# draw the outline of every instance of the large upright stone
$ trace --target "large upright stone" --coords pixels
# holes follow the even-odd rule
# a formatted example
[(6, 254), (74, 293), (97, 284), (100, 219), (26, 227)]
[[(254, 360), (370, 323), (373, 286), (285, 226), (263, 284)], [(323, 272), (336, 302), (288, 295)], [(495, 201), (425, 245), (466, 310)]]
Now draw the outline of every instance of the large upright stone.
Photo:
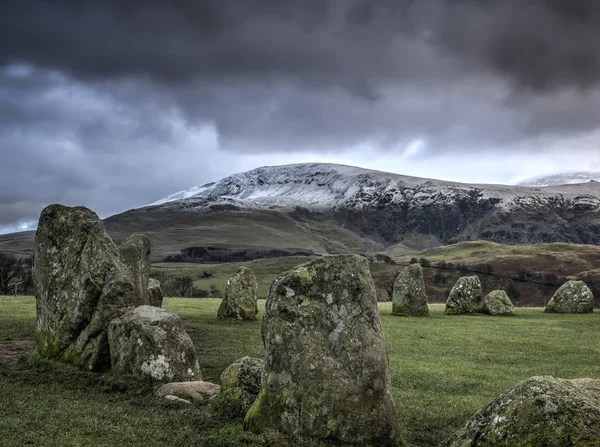
[(257, 284), (255, 274), (248, 268), (244, 267), (240, 267), (236, 273), (228, 280), (224, 297), (218, 310), (218, 317), (222, 319), (245, 320), (255, 320), (258, 312), (257, 301)]
[(39, 353), (45, 357), (59, 359), (92, 370), (102, 370), (110, 367), (106, 329), (110, 321), (121, 315), (134, 305), (134, 294), (132, 280), (127, 267), (121, 260), (117, 247), (109, 237), (102, 222), (95, 213), (84, 207), (73, 208), (60, 205), (51, 205), (42, 211), (35, 239), (33, 276), (35, 285), (37, 316), (37, 340)]
[(494, 290), (485, 296), (481, 304), (481, 312), (493, 316), (510, 316), (514, 315), (514, 308), (510, 298), (504, 290)]
[(445, 313), (450, 315), (474, 313), (479, 312), (483, 294), (482, 287), (479, 277), (474, 275), (474, 276), (463, 277), (459, 278), (451, 291), (446, 303)]
[(400, 444), (396, 408), (392, 397), (387, 349), (378, 311), (375, 288), (370, 274), (368, 259), (357, 255), (325, 256), (279, 276), (273, 281), (267, 301), (263, 324), (263, 339), (266, 350), (266, 360), (261, 392), (244, 419), (246, 429), (256, 432), (272, 429), (287, 434), (295, 434), (361, 445), (395, 446)]
[(403, 269), (399, 274), (394, 285), (392, 305), (392, 313), (395, 315), (410, 316), (428, 316), (429, 312), (422, 269), (419, 264), (411, 264)]
[(584, 447), (600, 445), (600, 380), (586, 379), (577, 379), (571, 380), (554, 378), (550, 376), (537, 376), (525, 380), (480, 410), (459, 430), (450, 438), (441, 444), (440, 447), (494, 447), (498, 446), (517, 447), (558, 447), (577, 446)]
[(119, 251), (124, 262), (129, 268), (133, 281), (136, 300), (136, 304), (141, 305), (151, 305), (148, 290), (149, 277), (151, 266), (150, 257), (151, 251), (150, 240), (144, 233), (132, 233), (119, 247)]
[(112, 366), (112, 373), (118, 376), (126, 376), (149, 379), (166, 382), (193, 381), (202, 380), (195, 346), (183, 327), (180, 317), (163, 309), (151, 306), (143, 305), (110, 322), (108, 329), (108, 337), (110, 348), (110, 355)]
[(586, 284), (582, 281), (577, 281), (571, 280), (562, 285), (555, 293), (552, 298), (548, 303), (544, 312), (556, 313), (571, 314), (592, 313), (594, 306), (594, 297), (592, 292)]

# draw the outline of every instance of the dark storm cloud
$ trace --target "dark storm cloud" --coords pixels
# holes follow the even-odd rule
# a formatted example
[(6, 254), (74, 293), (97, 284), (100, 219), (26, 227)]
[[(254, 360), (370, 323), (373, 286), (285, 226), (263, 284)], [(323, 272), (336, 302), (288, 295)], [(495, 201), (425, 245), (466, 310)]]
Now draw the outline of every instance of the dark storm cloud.
[[(75, 0), (1, 0), (0, 9), (0, 226), (37, 217), (42, 203), (56, 202), (88, 204), (104, 215), (143, 204), (183, 188), (229, 173), (241, 154), (264, 154), (269, 163), (292, 152), (339, 153), (358, 146), (401, 156), (408, 147), (422, 141), (425, 148), (414, 156), (433, 157), (449, 154), (530, 152), (545, 153), (545, 140), (585, 137), (597, 130), (600, 111), (600, 2), (583, 0)], [(239, 168), (254, 168), (249, 161)]]

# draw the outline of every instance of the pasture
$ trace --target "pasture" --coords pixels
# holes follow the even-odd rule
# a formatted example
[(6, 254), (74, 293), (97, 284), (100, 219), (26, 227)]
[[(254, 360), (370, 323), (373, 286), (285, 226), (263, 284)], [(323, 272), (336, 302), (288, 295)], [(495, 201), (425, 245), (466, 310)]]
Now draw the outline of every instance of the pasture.
[[(544, 314), (540, 308), (517, 308), (515, 317), (503, 318), (480, 315), (444, 316), (443, 305), (430, 305), (431, 317), (419, 319), (391, 316), (391, 303), (378, 303), (388, 346), (393, 387), (403, 437), (410, 446), (434, 446), (458, 428), (479, 408), (520, 381), (535, 375), (551, 375), (564, 378), (592, 377), (600, 380), (600, 348), (596, 341), (600, 335), (600, 313), (581, 315)], [(154, 397), (148, 384), (131, 384), (113, 379), (110, 375), (93, 374), (41, 358), (31, 350), (35, 335), (35, 300), (31, 297), (0, 297), (0, 444), (4, 446), (220, 446), (322, 446), (315, 441), (299, 439), (288, 440), (274, 433), (258, 436), (244, 433), (240, 421), (230, 420), (213, 412), (209, 405), (180, 406)], [(164, 307), (180, 315), (197, 348), (204, 380), (218, 382), (220, 372), (238, 358), (245, 355), (264, 357), (261, 335), (261, 321), (237, 323), (220, 321), (215, 317), (220, 299), (190, 299), (174, 298), (165, 300)], [(265, 302), (259, 301), (261, 313)]]

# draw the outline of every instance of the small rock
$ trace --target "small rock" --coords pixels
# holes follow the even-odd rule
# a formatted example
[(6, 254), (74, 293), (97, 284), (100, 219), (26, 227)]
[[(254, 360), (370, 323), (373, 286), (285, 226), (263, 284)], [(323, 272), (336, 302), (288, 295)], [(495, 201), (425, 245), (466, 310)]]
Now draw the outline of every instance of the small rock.
[(179, 398), (188, 399), (199, 401), (205, 401), (217, 394), (218, 394), (221, 388), (219, 385), (203, 381), (191, 381), (189, 382), (173, 382), (162, 385), (156, 392), (158, 396), (164, 396), (171, 395), (179, 397)]
[(545, 312), (553, 313), (574, 314), (589, 313), (593, 312), (594, 304), (594, 297), (592, 292), (586, 284), (582, 281), (577, 281), (571, 280), (562, 285), (555, 293), (551, 300), (547, 304)]
[(394, 315), (409, 316), (428, 316), (429, 312), (428, 307), (422, 268), (419, 264), (411, 264), (403, 269), (399, 274), (394, 284), (392, 312)]
[(445, 313), (450, 315), (474, 313), (479, 312), (483, 293), (481, 283), (479, 277), (474, 275), (474, 276), (463, 277), (459, 278), (451, 291), (446, 303)]
[(252, 270), (245, 267), (240, 267), (236, 273), (228, 280), (224, 297), (218, 310), (218, 317), (221, 319), (246, 320), (255, 320), (258, 312), (257, 301), (257, 285), (256, 278)]
[(191, 405), (191, 402), (187, 400), (181, 398), (174, 395), (165, 395), (164, 398), (165, 399), (170, 401), (188, 405)]
[(149, 275), (151, 266), (150, 259), (151, 250), (149, 237), (142, 233), (134, 233), (119, 246), (119, 251), (122, 259), (129, 269), (133, 279), (134, 288), (136, 299), (136, 305), (151, 305), (148, 295)]
[(178, 381), (192, 381), (201, 379), (196, 350), (193, 343), (184, 329), (179, 316), (160, 308), (149, 306), (139, 306), (121, 317), (110, 322), (108, 330), (108, 336), (113, 374), (117, 375), (147, 378), (157, 381), (171, 382)]
[(220, 377), (221, 392), (218, 398), (222, 407), (226, 407), (228, 411), (238, 416), (243, 416), (249, 409), (260, 392), (261, 384), (261, 377), (264, 366), (264, 360), (246, 356), (239, 359), (223, 371)]
[(486, 295), (483, 300), (481, 306), (481, 311), (482, 313), (494, 316), (510, 316), (514, 315), (514, 310), (513, 305), (509, 297), (504, 290), (495, 290)]
[(150, 305), (156, 307), (162, 307), (163, 299), (163, 293), (161, 287), (161, 285), (159, 281), (153, 278), (149, 278), (148, 283), (148, 294)]
[(499, 446), (522, 447), (541, 447), (596, 446), (600, 445), (600, 380), (588, 379), (577, 379), (571, 380), (554, 378), (550, 376), (537, 376), (525, 380), (477, 412), (465, 425), (439, 447), (492, 447)]

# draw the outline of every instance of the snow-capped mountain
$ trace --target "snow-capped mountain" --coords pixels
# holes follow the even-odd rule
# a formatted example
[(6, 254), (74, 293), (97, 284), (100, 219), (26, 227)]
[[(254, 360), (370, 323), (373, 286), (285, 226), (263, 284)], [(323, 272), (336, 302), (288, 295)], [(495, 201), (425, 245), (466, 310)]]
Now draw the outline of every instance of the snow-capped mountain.
[(556, 201), (557, 197), (600, 209), (600, 186), (587, 185), (535, 188), (517, 186), (480, 184), (476, 185), (413, 177), (342, 165), (314, 163), (264, 167), (226, 177), (220, 181), (200, 186), (176, 193), (149, 205), (190, 210), (200, 210), (216, 205), (231, 205), (243, 209), (271, 209), (290, 211), (298, 207), (313, 211), (374, 208), (405, 206), (413, 208), (431, 205), (452, 204), (475, 195), (480, 200), (492, 200), (494, 205), (506, 210), (531, 204)]
[(600, 182), (600, 172), (584, 171), (578, 172), (569, 172), (538, 176), (526, 179), (516, 184), (522, 186), (541, 187), (555, 185), (561, 185), (587, 183), (591, 181)]

